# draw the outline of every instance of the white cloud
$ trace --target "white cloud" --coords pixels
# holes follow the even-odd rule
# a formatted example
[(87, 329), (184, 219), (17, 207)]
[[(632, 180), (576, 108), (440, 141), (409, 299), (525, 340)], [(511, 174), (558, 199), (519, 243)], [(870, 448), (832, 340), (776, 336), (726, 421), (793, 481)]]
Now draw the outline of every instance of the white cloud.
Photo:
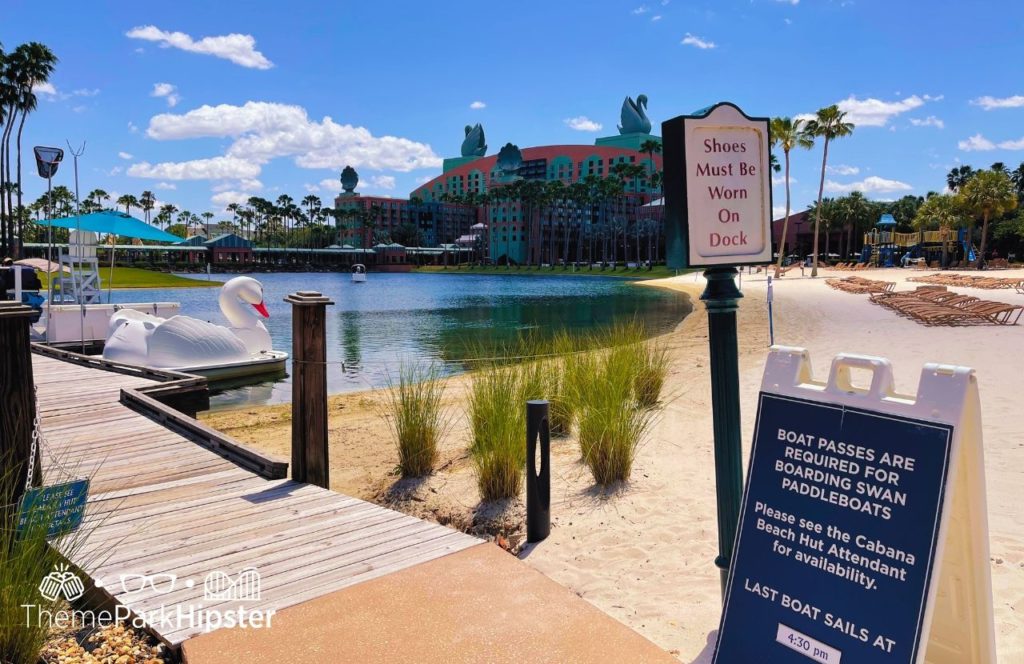
[(705, 40), (690, 33), (686, 33), (681, 42), (682, 45), (689, 45), (702, 50), (712, 49), (716, 48), (716, 44), (713, 42)]
[[(376, 175), (366, 176), (360, 175), (356, 189), (361, 192), (365, 192), (369, 189), (384, 190), (393, 190), (396, 186), (396, 180), (393, 176), (385, 175)], [(336, 178), (327, 178), (319, 181), (319, 188), (334, 193), (338, 193), (342, 190), (340, 179)]]
[(603, 128), (602, 124), (592, 120), (585, 116), (582, 115), (571, 118), (567, 118), (563, 121), (569, 128), (579, 131), (583, 131), (594, 132), (599, 131)]
[(470, 103), (469, 108), (474, 110), (478, 110), (486, 108), (486, 103), (482, 101), (477, 100)]
[(776, 0), (777, 2), (785, 4), (789, 4), (795, 6), (799, 4), (800, 0)]
[(128, 168), (127, 175), (135, 177), (168, 180), (238, 179), (253, 178), (259, 175), (261, 170), (260, 165), (249, 160), (230, 156), (220, 156), (211, 158), (199, 159), (181, 162), (167, 162), (152, 164), (145, 162), (137, 163)]
[(1024, 95), (1015, 95), (1004, 98), (998, 98), (986, 95), (970, 101), (972, 105), (981, 106), (984, 110), (989, 111), (995, 109), (1024, 107)]
[(944, 121), (932, 115), (930, 115), (925, 118), (912, 118), (909, 120), (912, 126), (928, 126), (935, 127), (940, 129), (944, 128)]
[(829, 165), (826, 167), (826, 171), (838, 174), (844, 176), (855, 175), (859, 173), (860, 169), (858, 167), (839, 164), (834, 165)]
[[(777, 206), (773, 206), (772, 210), (773, 214), (773, 219), (780, 219), (784, 217), (786, 210), (785, 205), (779, 205)], [(791, 209), (791, 214), (793, 211)]]
[(249, 191), (260, 191), (263, 187), (263, 183), (256, 179), (243, 178), (236, 180), (223, 181), (210, 187), (215, 192), (220, 192), (243, 189)]
[(374, 175), (367, 178), (360, 178), (360, 182), (358, 188), (368, 188), (390, 190), (396, 189), (396, 181), (395, 177), (386, 175)]
[(72, 107), (72, 109), (71, 110), (75, 113), (82, 113), (86, 111), (88, 107), (84, 105), (79, 105)]
[(315, 193), (320, 191), (320, 187), (318, 185), (307, 183), (303, 185), (307, 192), (311, 193)]
[(415, 178), (415, 184), (424, 184), (434, 179), (438, 175), (426, 175), (420, 176)]
[(632, 10), (631, 13), (635, 15), (641, 15), (646, 13), (650, 11), (649, 7), (646, 5), (641, 5)]
[(825, 190), (832, 192), (848, 193), (853, 191), (857, 191), (865, 193), (883, 193), (912, 190), (912, 186), (906, 183), (900, 181), (887, 179), (876, 176), (868, 176), (863, 181), (848, 183), (838, 183), (827, 179), (825, 185)]
[(138, 132), (138, 128), (133, 122), (129, 121), (128, 124), (128, 129), (130, 133), (136, 133)]
[(985, 138), (979, 133), (965, 140), (962, 140), (958, 142), (959, 149), (965, 151), (987, 151), (996, 149), (996, 144)]
[(244, 177), (253, 177), (258, 174), (260, 165), (278, 157), (291, 156), (299, 167), (339, 169), (348, 164), (354, 167), (403, 171), (441, 166), (441, 160), (427, 144), (392, 136), (374, 136), (366, 128), (337, 124), (327, 115), (319, 122), (310, 120), (305, 109), (296, 105), (251, 101), (241, 106), (223, 104), (216, 106), (205, 105), (181, 115), (163, 114), (152, 117), (146, 135), (158, 140), (176, 140), (215, 137), (235, 137), (224, 158), (245, 162), (252, 167)]
[(101, 91), (97, 88), (81, 88), (66, 92), (59, 91), (52, 82), (41, 82), (33, 85), (33, 92), (41, 96), (48, 101), (65, 100), (75, 97), (92, 97), (98, 95)]
[(328, 178), (320, 181), (319, 188), (329, 192), (338, 193), (342, 190), (340, 180), (336, 178)]
[(858, 99), (853, 95), (837, 103), (839, 109), (847, 114), (846, 121), (854, 123), (857, 127), (870, 126), (886, 126), (889, 120), (902, 113), (913, 110), (922, 106), (928, 101), (937, 101), (943, 97), (934, 97), (913, 95), (902, 100), (886, 101), (874, 98)]
[(125, 160), (129, 160), (133, 158), (133, 155), (129, 153), (123, 151), (119, 151), (118, 153), (118, 157)]
[(214, 205), (219, 207), (222, 213), (227, 212), (227, 205), (234, 203), (241, 205), (245, 205), (249, 198), (254, 195), (250, 193), (231, 190), (214, 194), (211, 198), (211, 201)]
[(176, 190), (178, 186), (172, 183), (164, 182), (158, 182), (153, 188), (164, 190)]
[(226, 35), (205, 37), (197, 41), (186, 33), (164, 31), (152, 25), (134, 27), (126, 33), (126, 37), (159, 43), (162, 48), (176, 48), (189, 52), (210, 55), (227, 60), (247, 68), (268, 69), (274, 66), (264, 55), (255, 49), (255, 38), (250, 35), (233, 33)]
[(32, 88), (33, 92), (50, 97), (57, 97), (57, 89), (51, 82), (41, 82), (33, 85)]
[[(782, 174), (772, 174), (772, 185), (785, 185), (785, 176)], [(796, 183), (799, 181), (795, 178), (791, 176), (789, 181), (791, 185)]]
[(653, 15), (650, 20), (653, 22), (656, 22), (662, 20), (662, 15)]
[(160, 98), (165, 98), (169, 107), (175, 107), (180, 100), (180, 97), (177, 93), (177, 89), (175, 85), (168, 83), (155, 83), (150, 96)]

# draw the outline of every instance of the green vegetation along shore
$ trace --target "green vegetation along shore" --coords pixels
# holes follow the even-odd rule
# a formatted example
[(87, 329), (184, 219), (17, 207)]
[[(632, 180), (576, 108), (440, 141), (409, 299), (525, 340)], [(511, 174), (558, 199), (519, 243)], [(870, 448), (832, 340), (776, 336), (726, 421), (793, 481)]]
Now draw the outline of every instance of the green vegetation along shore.
[[(113, 270), (113, 289), (153, 288), (181, 288), (210, 287), (221, 286), (225, 282), (214, 280), (207, 280), (203, 274), (201, 278), (188, 278), (168, 273), (145, 269), (115, 266)], [(110, 273), (110, 267), (102, 267), (100, 271), (101, 285), (105, 289), (109, 286)], [(40, 273), (40, 277), (44, 289), (48, 288), (47, 283), (47, 275)]]
[(591, 269), (585, 268), (574, 268), (557, 266), (553, 268), (547, 267), (525, 266), (508, 268), (504, 266), (474, 266), (424, 266), (413, 269), (414, 273), (459, 274), (510, 275), (551, 276), (591, 276), (610, 277), (637, 280), (657, 279), (676, 276), (690, 270), (674, 270), (662, 265), (656, 266), (651, 270), (645, 268), (637, 269), (609, 268), (602, 270), (598, 268)]

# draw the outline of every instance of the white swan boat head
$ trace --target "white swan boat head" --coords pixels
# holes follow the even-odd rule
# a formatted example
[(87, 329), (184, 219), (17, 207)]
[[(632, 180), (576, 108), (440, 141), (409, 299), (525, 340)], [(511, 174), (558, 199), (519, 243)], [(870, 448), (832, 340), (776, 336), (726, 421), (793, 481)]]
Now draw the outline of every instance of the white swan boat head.
[(240, 365), (266, 361), (270, 356), (282, 363), (288, 354), (272, 350), (271, 337), (262, 321), (270, 315), (264, 301), (262, 284), (255, 279), (243, 276), (230, 279), (222, 288), (218, 300), (220, 309), (230, 326), (225, 326), (181, 315), (165, 319), (131, 310), (118, 311), (111, 318), (103, 355), (104, 359), (147, 367), (183, 370)]

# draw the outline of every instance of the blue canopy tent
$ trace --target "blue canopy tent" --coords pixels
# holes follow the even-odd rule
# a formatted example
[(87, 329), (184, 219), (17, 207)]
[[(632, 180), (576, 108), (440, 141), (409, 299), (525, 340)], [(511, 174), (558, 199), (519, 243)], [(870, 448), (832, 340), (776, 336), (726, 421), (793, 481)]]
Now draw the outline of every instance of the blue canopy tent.
[(181, 237), (165, 232), (127, 214), (111, 210), (105, 210), (75, 217), (73, 216), (36, 222), (41, 225), (95, 232), (101, 234), (112, 234), (146, 240), (177, 243), (182, 241)]
[[(88, 214), (41, 221), (37, 224), (55, 227), (94, 232), (98, 234), (108, 234), (154, 241), (177, 243), (182, 241), (181, 237), (165, 232), (127, 214), (114, 210), (105, 210)], [(111, 247), (110, 258), (110, 278), (108, 282), (108, 303), (111, 299), (110, 290), (113, 284), (114, 251)]]

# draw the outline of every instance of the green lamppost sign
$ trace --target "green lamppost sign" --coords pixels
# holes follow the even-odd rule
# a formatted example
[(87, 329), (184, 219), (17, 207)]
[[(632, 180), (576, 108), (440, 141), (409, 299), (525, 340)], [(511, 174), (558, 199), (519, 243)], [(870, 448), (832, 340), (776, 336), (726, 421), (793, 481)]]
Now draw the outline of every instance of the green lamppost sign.
[(663, 154), (668, 266), (676, 268), (705, 267), (706, 288), (701, 297), (708, 311), (719, 545), (719, 554), (714, 563), (720, 568), (724, 592), (739, 516), (742, 494), (741, 442), (736, 312), (741, 294), (736, 285), (737, 267), (769, 264), (772, 258), (769, 118), (750, 118), (732, 103), (721, 102), (690, 115), (679, 116), (663, 123)]

